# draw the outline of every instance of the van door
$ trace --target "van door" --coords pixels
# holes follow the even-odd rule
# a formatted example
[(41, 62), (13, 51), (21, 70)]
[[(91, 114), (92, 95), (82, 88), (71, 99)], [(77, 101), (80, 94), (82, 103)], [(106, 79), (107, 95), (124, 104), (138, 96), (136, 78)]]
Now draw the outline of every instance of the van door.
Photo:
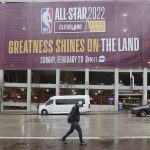
[(47, 101), (45, 105), (46, 109), (48, 112), (49, 113), (53, 113), (55, 109), (55, 106), (54, 101), (55, 100), (51, 99)]

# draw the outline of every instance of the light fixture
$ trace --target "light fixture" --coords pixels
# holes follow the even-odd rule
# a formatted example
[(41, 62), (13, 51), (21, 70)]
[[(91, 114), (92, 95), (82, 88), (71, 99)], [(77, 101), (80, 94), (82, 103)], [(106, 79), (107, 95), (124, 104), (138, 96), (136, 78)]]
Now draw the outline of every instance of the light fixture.
[(47, 92), (49, 92), (49, 89), (46, 89)]
[(19, 99), (22, 97), (19, 95), (16, 97)]
[(34, 96), (34, 99), (37, 99), (37, 96)]
[(21, 88), (22, 93), (24, 90), (24, 88)]
[(123, 29), (123, 32), (127, 32), (127, 29)]
[(128, 13), (123, 13), (123, 17), (127, 17), (128, 15)]
[(24, 31), (27, 29), (24, 27), (21, 29)]

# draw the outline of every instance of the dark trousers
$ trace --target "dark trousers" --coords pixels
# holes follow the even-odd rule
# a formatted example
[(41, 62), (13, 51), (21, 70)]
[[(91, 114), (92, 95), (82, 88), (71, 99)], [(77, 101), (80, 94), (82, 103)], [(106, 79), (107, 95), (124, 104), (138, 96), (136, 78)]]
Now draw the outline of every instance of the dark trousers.
[(72, 132), (76, 129), (78, 133), (80, 141), (81, 144), (83, 141), (82, 136), (82, 132), (79, 122), (73, 122), (72, 124), (71, 122), (71, 126), (70, 129), (62, 139), (64, 139), (64, 140), (72, 133), (74, 133)]

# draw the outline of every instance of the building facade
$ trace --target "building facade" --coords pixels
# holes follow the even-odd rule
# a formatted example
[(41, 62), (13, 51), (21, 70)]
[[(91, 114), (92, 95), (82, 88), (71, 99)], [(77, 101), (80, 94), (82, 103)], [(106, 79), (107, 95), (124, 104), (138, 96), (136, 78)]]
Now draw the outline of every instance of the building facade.
[(149, 1), (91, 1), (52, 1), (48, 1), (29, 0), (23, 1), (1, 0), (0, 9), (0, 14), (4, 14), (0, 18), (0, 41), (0, 46), (1, 50), (0, 55), (0, 71), (1, 101), (0, 99), (1, 110), (14, 110), (37, 111), (39, 105), (47, 101), (50, 96), (59, 95), (82, 95), (86, 94), (90, 95), (91, 101), (91, 111), (119, 111), (119, 103), (123, 104), (123, 109), (129, 110), (132, 107), (144, 104), (149, 103), (150, 99), (150, 71), (149, 67), (150, 61), (149, 43), (150, 37), (149, 21), (150, 13), (149, 14), (150, 5)]
[(84, 70), (62, 70), (58, 69), (54, 70), (10, 70), (1, 70), (2, 83), (3, 95), (3, 101), (1, 101), (1, 110), (19, 110), (36, 111), (38, 105), (47, 101), (50, 96), (57, 95), (82, 95), (86, 94), (90, 95), (91, 99), (91, 109), (94, 111), (105, 111), (103, 110), (112, 111), (118, 111), (118, 103), (120, 102), (124, 103), (124, 109), (129, 109), (133, 106), (140, 104), (145, 104), (149, 102), (150, 92), (150, 72), (147, 68), (141, 69), (133, 69), (132, 73), (134, 77), (134, 88), (130, 84), (130, 79), (131, 69), (119, 69), (117, 68), (109, 70), (106, 69), (94, 70), (87, 68)]

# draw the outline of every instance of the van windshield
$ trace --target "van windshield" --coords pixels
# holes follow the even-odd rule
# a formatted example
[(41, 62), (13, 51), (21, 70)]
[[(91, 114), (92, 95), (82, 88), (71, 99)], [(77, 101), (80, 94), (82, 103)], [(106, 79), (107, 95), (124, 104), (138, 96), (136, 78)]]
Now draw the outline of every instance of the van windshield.
[(53, 100), (48, 100), (50, 101), (47, 101), (45, 105), (49, 105), (53, 104)]
[(70, 105), (75, 104), (79, 101), (82, 101), (84, 105), (85, 103), (85, 99), (56, 99), (56, 105)]

